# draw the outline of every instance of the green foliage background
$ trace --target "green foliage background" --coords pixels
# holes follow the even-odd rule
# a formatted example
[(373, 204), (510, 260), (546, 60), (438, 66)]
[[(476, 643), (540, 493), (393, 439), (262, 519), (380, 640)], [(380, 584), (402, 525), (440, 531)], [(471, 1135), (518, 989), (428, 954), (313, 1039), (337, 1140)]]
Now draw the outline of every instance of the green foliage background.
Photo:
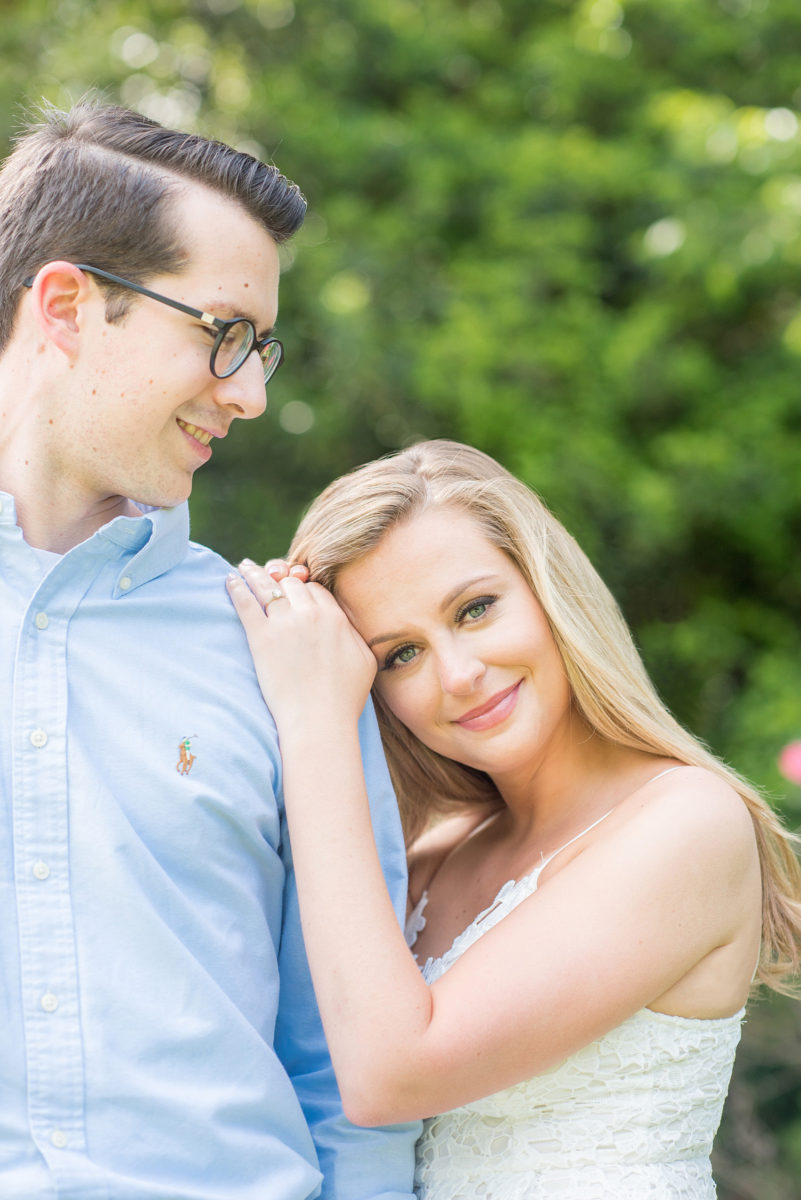
[[(423, 435), (474, 441), (536, 487), (589, 552), (627, 614), (657, 685), (679, 718), (774, 795), (798, 825), (801, 793), (780, 779), (775, 761), (782, 744), (800, 736), (801, 487), (799, 483), (801, 332), (801, 16), (797, 0), (302, 0), (106, 0), (99, 6), (80, 0), (5, 0), (0, 11), (0, 138), (5, 149), (23, 102), (68, 103), (92, 86), (169, 124), (198, 129), (270, 158), (301, 184), (311, 203), (307, 225), (284, 256), (280, 328), (289, 361), (270, 388), (270, 415), (234, 432), (195, 484), (192, 530), (233, 559), (282, 552), (303, 506), (335, 474)], [(801, 1193), (801, 1026), (798, 1004), (763, 1000), (751, 1013), (715, 1157), (721, 1200), (795, 1200)]]

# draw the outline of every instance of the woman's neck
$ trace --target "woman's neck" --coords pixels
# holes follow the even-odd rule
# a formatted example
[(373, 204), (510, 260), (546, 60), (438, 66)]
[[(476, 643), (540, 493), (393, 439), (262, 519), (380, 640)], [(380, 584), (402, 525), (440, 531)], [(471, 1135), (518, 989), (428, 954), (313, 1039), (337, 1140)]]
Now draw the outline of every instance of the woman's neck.
[(513, 778), (496, 778), (495, 782), (507, 808), (505, 822), (512, 838), (524, 841), (531, 839), (539, 843), (559, 838), (563, 832), (570, 836), (575, 830), (611, 809), (645, 781), (653, 770), (654, 756), (613, 743), (602, 737), (577, 718), (560, 734), (560, 745), (549, 747), (549, 751), (525, 773)]

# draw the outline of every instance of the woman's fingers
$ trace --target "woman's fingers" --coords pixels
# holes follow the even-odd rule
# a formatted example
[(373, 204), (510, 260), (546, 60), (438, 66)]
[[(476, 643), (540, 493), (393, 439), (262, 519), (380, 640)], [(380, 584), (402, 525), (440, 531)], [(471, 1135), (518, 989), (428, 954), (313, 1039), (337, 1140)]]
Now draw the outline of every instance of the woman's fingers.
[[(280, 580), (286, 576), (289, 572), (289, 564), (287, 560), (276, 558), (267, 561), (264, 565), (264, 570), (276, 580)], [(242, 562), (251, 562), (252, 560), (246, 559)]]
[(240, 573), (246, 582), (248, 587), (266, 612), (270, 604), (284, 598), (282, 583), (278, 581), (264, 569), (259, 567), (254, 563), (246, 559), (239, 566)]
[(376, 659), (330, 593), (317, 583), (305, 583), (291, 574), (278, 581), (263, 568), (245, 559), (240, 566), (241, 576), (229, 575), (227, 582), (228, 590), (247, 637), (263, 694), (280, 728), (282, 719), (294, 719), (308, 711), (308, 682), (313, 680), (315, 701), (324, 713), (352, 713), (354, 721), (365, 704), (376, 669)]
[(258, 626), (264, 615), (263, 604), (241, 576), (232, 573), (227, 576), (226, 584), (227, 590), (242, 623), (249, 636)]
[(266, 613), (273, 603), (286, 602), (285, 582), (290, 578), (287, 574), (279, 582), (274, 575), (250, 560), (246, 559), (239, 564), (240, 573)]
[[(306, 564), (291, 564), (288, 560), (280, 558), (272, 558), (265, 563), (264, 570), (278, 582), (290, 575), (300, 579), (305, 583), (309, 577), (309, 570)], [(243, 562), (252, 562), (247, 559)]]

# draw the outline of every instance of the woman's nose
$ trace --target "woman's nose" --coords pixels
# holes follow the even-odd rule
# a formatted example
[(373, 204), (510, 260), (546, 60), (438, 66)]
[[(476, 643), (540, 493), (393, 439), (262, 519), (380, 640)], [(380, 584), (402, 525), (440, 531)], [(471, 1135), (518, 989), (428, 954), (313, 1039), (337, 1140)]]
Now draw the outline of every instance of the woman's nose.
[(440, 681), (443, 691), (456, 695), (467, 695), (473, 692), (484, 674), (485, 666), (479, 658), (466, 647), (452, 647), (439, 655), (439, 671)]

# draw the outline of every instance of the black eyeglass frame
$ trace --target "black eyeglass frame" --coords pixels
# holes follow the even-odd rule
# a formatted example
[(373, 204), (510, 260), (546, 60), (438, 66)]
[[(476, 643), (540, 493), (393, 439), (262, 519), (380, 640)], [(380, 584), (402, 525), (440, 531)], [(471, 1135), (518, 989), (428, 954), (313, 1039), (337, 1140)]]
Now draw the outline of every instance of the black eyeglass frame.
[[(252, 351), (257, 351), (264, 367), (263, 351), (270, 345), (278, 345), (279, 355), (269, 374), (264, 376), (265, 386), (284, 359), (283, 345), (279, 339), (274, 337), (259, 339), (253, 322), (245, 317), (226, 319), (218, 318), (207, 312), (192, 307), (109, 272), (86, 264), (76, 263), (77, 268), (167, 305), (202, 322), (218, 331), (210, 353), (210, 371), (217, 378), (228, 378), (242, 367)], [(230, 327), (245, 323), (251, 330), (252, 342), (238, 363), (223, 372), (216, 369), (217, 354)], [(22, 280), (25, 287), (32, 287), (34, 280), (34, 275)]]

